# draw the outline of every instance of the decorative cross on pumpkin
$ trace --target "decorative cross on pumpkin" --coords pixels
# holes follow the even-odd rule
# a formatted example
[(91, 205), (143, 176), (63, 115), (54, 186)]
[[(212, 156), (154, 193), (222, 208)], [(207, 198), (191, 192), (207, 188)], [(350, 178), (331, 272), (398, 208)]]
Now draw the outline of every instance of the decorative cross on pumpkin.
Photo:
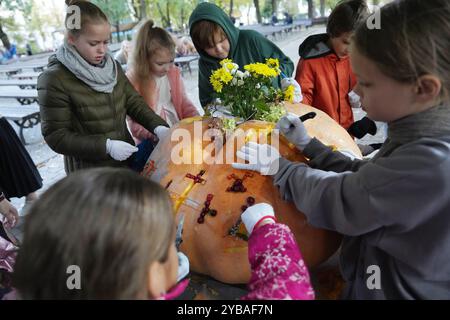
[(233, 179), (234, 179), (234, 181), (231, 187), (228, 187), (226, 191), (229, 192), (246, 192), (247, 190), (243, 184), (244, 180), (249, 177), (253, 177), (253, 173), (247, 172), (246, 172), (242, 178), (237, 177), (234, 173), (226, 177), (230, 180)]
[(187, 178), (192, 179), (194, 180), (194, 184), (198, 183), (202, 184), (206, 183), (206, 180), (200, 177), (204, 176), (205, 170), (201, 170), (195, 177), (193, 174), (188, 173), (184, 176)]
[(206, 199), (204, 208), (203, 208), (197, 221), (199, 224), (203, 224), (204, 222), (204, 217), (208, 214), (213, 217), (215, 217), (217, 214), (217, 210), (209, 208), (212, 200), (214, 196), (212, 194), (208, 194)]
[(200, 177), (205, 174), (206, 170), (202, 170), (195, 176), (189, 173), (186, 174), (185, 177), (193, 180), (186, 188), (182, 193), (177, 199), (175, 202), (174, 207), (174, 212), (176, 213), (180, 207), (184, 202), (189, 194), (196, 184), (205, 184), (206, 180)]
[(152, 161), (147, 162), (145, 166), (144, 167), (143, 171), (141, 173), (142, 176), (147, 177), (148, 177), (155, 172), (157, 168), (156, 168), (154, 160), (150, 160)]
[[(228, 235), (236, 237), (241, 239), (245, 241), (248, 241), (248, 235), (246, 230), (244, 226), (243, 225), (241, 218), (239, 217), (236, 223), (229, 229), (228, 234)], [(251, 196), (246, 199), (246, 205), (241, 206), (241, 211), (243, 212), (249, 207), (254, 205), (255, 203), (255, 198)]]

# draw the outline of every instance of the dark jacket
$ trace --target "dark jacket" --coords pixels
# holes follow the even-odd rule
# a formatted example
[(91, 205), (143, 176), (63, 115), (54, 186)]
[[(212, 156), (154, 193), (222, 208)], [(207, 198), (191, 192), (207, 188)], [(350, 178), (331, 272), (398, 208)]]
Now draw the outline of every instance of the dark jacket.
[[(446, 134), (420, 138), (383, 150), (370, 160), (352, 160), (338, 152), (334, 152), (314, 138), (304, 149), (304, 155), (310, 159), (309, 165), (320, 170), (308, 168), (302, 163), (292, 163), (285, 159), (281, 159), (278, 173), (274, 176), (274, 180), (285, 200), (294, 202), (297, 208), (306, 214), (309, 223), (315, 227), (335, 231), (345, 235), (341, 249), (341, 272), (347, 284), (343, 294), (344, 299), (448, 299), (450, 295), (450, 198), (449, 194), (450, 168), (450, 125)], [(379, 280), (379, 287), (373, 285)], [(408, 122), (408, 116), (403, 121)]]
[[(216, 5), (204, 2), (198, 5), (191, 15), (189, 21), (190, 30), (193, 24), (201, 20), (209, 20), (221, 26), (227, 36), (230, 43), (230, 49), (229, 58), (239, 65), (241, 70), (243, 70), (244, 65), (260, 62), (265, 64), (267, 58), (277, 58), (280, 64), (280, 68), (285, 75), (289, 77), (293, 74), (294, 64), (276, 45), (254, 30), (240, 30), (234, 26), (232, 22), (226, 13)], [(196, 48), (200, 56), (199, 65), (199, 89), (200, 101), (203, 107), (212, 102), (214, 98), (214, 91), (209, 79), (213, 71), (221, 67), (219, 63), (220, 60), (209, 56), (205, 51), (197, 47)], [(281, 77), (274, 80), (274, 86), (280, 87)]]
[(126, 126), (126, 115), (130, 116), (150, 131), (161, 125), (167, 126), (166, 122), (154, 113), (147, 105), (141, 96), (136, 92), (119, 66), (117, 82), (112, 93), (102, 93), (95, 91), (79, 79), (57, 60), (56, 55), (49, 58), (48, 68), (40, 75), (37, 86), (42, 124), (42, 133), (47, 144), (56, 152), (64, 155), (65, 167), (67, 173), (83, 168), (107, 166), (129, 166), (127, 161), (120, 162), (113, 159), (106, 152), (106, 139), (126, 141), (134, 146), (134, 142)]

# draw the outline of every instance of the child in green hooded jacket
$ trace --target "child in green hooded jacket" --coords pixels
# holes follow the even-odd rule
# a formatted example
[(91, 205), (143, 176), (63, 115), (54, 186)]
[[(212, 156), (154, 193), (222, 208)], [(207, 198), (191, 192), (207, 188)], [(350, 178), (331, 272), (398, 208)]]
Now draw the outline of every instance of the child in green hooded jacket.
[(190, 34), (194, 44), (200, 56), (199, 65), (199, 93), (201, 105), (204, 107), (213, 102), (214, 96), (214, 91), (212, 86), (209, 81), (212, 72), (221, 67), (219, 63), (222, 59), (228, 58), (232, 60), (242, 68), (245, 65), (258, 62), (265, 63), (267, 58), (275, 58), (279, 60), (280, 66), (284, 79), (278, 78), (274, 80), (274, 86), (284, 89), (290, 85), (294, 85), (295, 89), (294, 102), (301, 102), (301, 90), (299, 85), (291, 76), (294, 69), (294, 64), (276, 45), (267, 39), (261, 34), (253, 30), (241, 30), (235, 27), (228, 15), (220, 8), (214, 4), (205, 2), (198, 5), (189, 18)]

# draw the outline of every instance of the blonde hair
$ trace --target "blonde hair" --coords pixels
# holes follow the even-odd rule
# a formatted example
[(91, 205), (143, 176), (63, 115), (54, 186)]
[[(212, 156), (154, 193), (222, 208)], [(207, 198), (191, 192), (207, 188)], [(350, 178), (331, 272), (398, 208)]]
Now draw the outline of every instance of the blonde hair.
[(101, 9), (88, 1), (78, 0), (65, 0), (67, 6), (76, 6), (79, 8), (81, 17), (79, 18), (81, 19), (80, 28), (73, 28), (68, 26), (68, 22), (72, 17), (72, 13), (67, 12), (65, 19), (66, 35), (70, 34), (76, 37), (83, 33), (85, 29), (87, 24), (110, 23), (107, 17)]
[[(147, 297), (148, 268), (153, 261), (167, 261), (175, 230), (171, 203), (167, 192), (159, 185), (127, 169), (98, 168), (76, 172), (56, 183), (36, 201), (26, 218), (23, 243), (18, 255), (13, 276), (13, 284), (23, 299), (134, 299)], [(81, 290), (68, 290), (66, 283), (68, 277), (67, 268), (73, 264), (81, 269)]]
[(359, 52), (376, 63), (382, 72), (387, 76), (404, 83), (414, 83), (422, 75), (431, 74), (437, 76), (442, 82), (442, 89), (440, 95), (441, 102), (449, 101), (450, 84), (450, 0), (400, 0), (388, 4), (381, 8), (380, 17), (381, 29), (370, 29), (366, 23), (361, 24), (357, 29), (354, 36), (354, 43)]
[(176, 45), (171, 35), (165, 30), (159, 27), (155, 27), (153, 20), (146, 20), (140, 27), (134, 40), (133, 52), (131, 61), (132, 67), (138, 77), (142, 79), (147, 79), (150, 75), (150, 64), (153, 55), (158, 49), (165, 48), (174, 54), (175, 54)]

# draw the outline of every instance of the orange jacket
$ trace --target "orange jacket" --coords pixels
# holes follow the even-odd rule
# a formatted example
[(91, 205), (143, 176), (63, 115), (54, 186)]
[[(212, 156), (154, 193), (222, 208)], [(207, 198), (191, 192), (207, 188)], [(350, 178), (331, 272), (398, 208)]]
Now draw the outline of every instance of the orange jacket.
[(303, 99), (302, 103), (310, 105), (319, 109), (326, 113), (346, 129), (354, 122), (352, 109), (348, 98), (348, 94), (356, 84), (356, 77), (351, 69), (350, 62), (348, 57), (340, 58), (330, 49), (326, 43), (329, 37), (325, 34), (309, 36), (300, 46), (299, 51), (301, 58), (298, 63), (295, 78), (302, 88)]

